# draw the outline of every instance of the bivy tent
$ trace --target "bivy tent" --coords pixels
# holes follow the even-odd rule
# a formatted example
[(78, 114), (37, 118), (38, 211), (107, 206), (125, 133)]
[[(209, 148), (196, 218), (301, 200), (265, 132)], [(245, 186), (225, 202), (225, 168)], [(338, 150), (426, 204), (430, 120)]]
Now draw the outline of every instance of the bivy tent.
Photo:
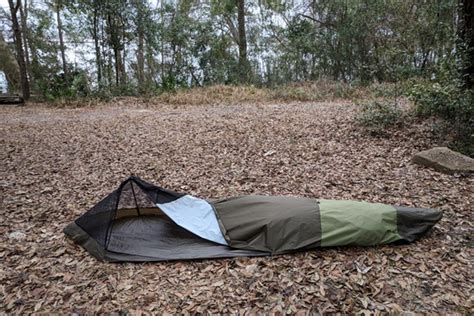
[(132, 261), (155, 261), (246, 256), (260, 256), (281, 254), (320, 247), (343, 246), (349, 245), (368, 246), (402, 242), (411, 242), (422, 236), (442, 217), (442, 213), (436, 209), (402, 207), (376, 203), (283, 196), (241, 196), (214, 201), (210, 201), (165, 189), (146, 182), (137, 177), (130, 177), (100, 202), (65, 228), (64, 233), (99, 260), (115, 262)]

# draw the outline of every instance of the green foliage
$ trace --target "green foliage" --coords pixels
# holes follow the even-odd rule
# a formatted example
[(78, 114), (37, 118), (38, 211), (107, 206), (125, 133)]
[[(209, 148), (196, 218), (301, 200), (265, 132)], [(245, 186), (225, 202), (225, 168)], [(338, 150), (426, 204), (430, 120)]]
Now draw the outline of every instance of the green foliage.
[(306, 12), (287, 17), (287, 26), (274, 32), (277, 39), (275, 46), (278, 53), (271, 61), (269, 77), (278, 82), (315, 80), (322, 77), (368, 84), (374, 81), (397, 81), (416, 76), (430, 76), (440, 58), (452, 55), (455, 37), (456, 1), (452, 0), (429, 1), (426, 5), (416, 5), (411, 1), (371, 1), (322, 0), (313, 3)]
[(411, 99), (415, 102), (415, 114), (421, 116), (433, 116), (443, 119), (445, 123), (441, 125), (443, 132), (447, 134), (452, 134), (456, 140), (453, 146), (472, 156), (474, 153), (474, 89), (466, 90), (461, 89), (458, 81), (454, 79), (450, 81), (432, 82), (419, 83), (413, 86), (407, 93)]
[(179, 79), (175, 77), (173, 73), (170, 73), (162, 77), (162, 80), (160, 88), (161, 90), (166, 92), (169, 91), (174, 91), (180, 87), (184, 86), (183, 85), (183, 83), (178, 80)]
[[(320, 100), (326, 98), (353, 98), (362, 85), (369, 87), (375, 82), (380, 83), (378, 96), (395, 98), (403, 87), (384, 85), (415, 77), (430, 78), (442, 61), (453, 58), (456, 21), (456, 0), (429, 0), (422, 6), (415, 1), (395, 0), (386, 1), (334, 0), (304, 1), (299, 6), (287, 1), (275, 0), (265, 1), (247, 0), (245, 4), (246, 33), (249, 82), (257, 86), (277, 87), (290, 86), (275, 93), (277, 99)], [(64, 2), (60, 11), (66, 41), (66, 55), (69, 63), (74, 49), (74, 66), (85, 70), (93, 95), (136, 95), (175, 90), (179, 88), (220, 84), (237, 84), (242, 71), (247, 72), (247, 67), (239, 66), (237, 9), (235, 0), (201, 2), (193, 0), (166, 0), (155, 3), (144, 0), (73, 0)], [(47, 98), (81, 95), (86, 92), (75, 93), (76, 88), (70, 88), (71, 82), (60, 82), (62, 69), (59, 51), (56, 13), (47, 5), (29, 1), (26, 34), (30, 66), (29, 73), (35, 93), (43, 93)], [(306, 82), (318, 83), (328, 79), (341, 82), (330, 87), (314, 87), (307, 89)], [(60, 92), (61, 86), (67, 90)]]
[(451, 57), (439, 61), (436, 69), (431, 80), (418, 80), (405, 89), (407, 96), (414, 101), (415, 106), (414, 111), (415, 115), (423, 117), (435, 117), (443, 119), (437, 128), (442, 134), (451, 136), (454, 140), (452, 144), (453, 147), (470, 155), (474, 155), (474, 89), (463, 89), (461, 74), (459, 72), (459, 61)]
[(386, 129), (397, 124), (401, 123), (404, 117), (403, 113), (399, 107), (396, 102), (390, 101), (384, 100), (386, 101), (373, 101), (363, 104), (361, 109), (356, 118), (356, 121), (367, 129), (371, 135), (381, 136), (385, 135)]
[(79, 98), (83, 98), (89, 96), (91, 92), (89, 86), (87, 75), (84, 71), (80, 71), (76, 70), (71, 73), (70, 72), (66, 78), (63, 74), (56, 74), (48, 78), (45, 78), (39, 82), (39, 87), (45, 97), (49, 100), (62, 99), (66, 98), (70, 99)]
[(370, 88), (373, 94), (376, 98), (395, 98), (400, 97), (403, 93), (403, 87), (404, 82), (400, 82), (394, 83), (386, 82), (384, 83), (377, 83), (370, 86)]

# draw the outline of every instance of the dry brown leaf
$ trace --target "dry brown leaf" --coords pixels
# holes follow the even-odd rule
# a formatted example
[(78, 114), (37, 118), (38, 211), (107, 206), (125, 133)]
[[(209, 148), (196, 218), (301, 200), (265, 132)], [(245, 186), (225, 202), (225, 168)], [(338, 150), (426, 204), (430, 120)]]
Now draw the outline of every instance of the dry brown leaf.
[[(246, 314), (267, 313), (322, 313), (367, 314), (396, 312), (472, 314), (472, 283), (474, 178), (444, 175), (412, 164), (410, 160), (415, 152), (436, 145), (437, 140), (430, 137), (430, 122), (408, 122), (399, 130), (388, 131), (390, 138), (370, 138), (352, 123), (356, 107), (347, 103), (307, 103), (251, 105), (239, 104), (194, 107), (145, 104), (139, 100), (123, 98), (121, 104), (78, 109), (56, 109), (45, 106), (0, 109), (0, 230), (0, 313), (27, 314), (85, 314), (118, 312), (136, 314), (141, 312), (173, 314), (182, 313)], [(113, 190), (132, 173), (161, 186), (186, 192), (208, 199), (247, 194), (270, 194), (318, 197), (332, 199), (352, 199), (420, 207), (435, 207), (444, 210), (444, 217), (428, 236), (411, 245), (368, 247), (345, 247), (310, 251), (273, 257), (134, 264), (113, 264), (99, 262), (63, 236), (62, 228)]]

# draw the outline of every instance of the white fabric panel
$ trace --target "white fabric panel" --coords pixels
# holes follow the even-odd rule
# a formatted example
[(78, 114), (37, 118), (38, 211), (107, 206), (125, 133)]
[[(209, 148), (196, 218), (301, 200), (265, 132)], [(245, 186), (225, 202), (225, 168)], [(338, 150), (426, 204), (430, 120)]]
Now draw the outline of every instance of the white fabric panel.
[(178, 225), (187, 230), (204, 239), (224, 245), (228, 245), (219, 227), (217, 218), (211, 205), (206, 201), (189, 195), (185, 195), (174, 201), (167, 203), (157, 205), (160, 209)]

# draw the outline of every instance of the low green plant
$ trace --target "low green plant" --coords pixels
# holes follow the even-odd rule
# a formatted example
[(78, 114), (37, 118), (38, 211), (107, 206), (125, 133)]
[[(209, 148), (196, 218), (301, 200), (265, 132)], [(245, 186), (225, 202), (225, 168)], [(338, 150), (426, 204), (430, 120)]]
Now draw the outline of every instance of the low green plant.
[(363, 104), (360, 111), (356, 117), (356, 121), (366, 129), (371, 134), (377, 136), (385, 135), (386, 129), (402, 122), (403, 112), (395, 101), (390, 101), (384, 100), (382, 101), (373, 101)]
[(460, 88), (460, 84), (455, 80), (450, 81), (444, 80), (440, 82), (427, 82), (414, 85), (406, 92), (410, 99), (414, 101), (415, 105), (415, 115), (425, 117), (431, 116), (440, 118), (445, 121), (442, 124), (444, 133), (452, 135), (454, 140), (452, 147), (470, 156), (474, 156), (474, 89), (464, 90)]
[(80, 70), (71, 71), (66, 77), (63, 73), (60, 73), (49, 76), (38, 83), (38, 87), (47, 100), (52, 101), (59, 99), (74, 99), (88, 97), (91, 93), (87, 76), (85, 72)]

